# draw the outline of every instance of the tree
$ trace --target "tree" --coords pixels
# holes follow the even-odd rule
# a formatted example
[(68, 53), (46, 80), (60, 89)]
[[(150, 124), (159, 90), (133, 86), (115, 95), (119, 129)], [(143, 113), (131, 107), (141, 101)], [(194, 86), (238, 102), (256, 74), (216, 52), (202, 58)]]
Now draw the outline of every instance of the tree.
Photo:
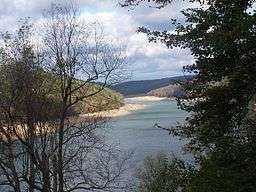
[[(174, 18), (173, 22), (176, 26), (176, 33), (154, 31), (141, 27), (139, 31), (147, 33), (151, 42), (160, 41), (165, 44), (170, 48), (174, 47), (189, 48), (195, 59), (195, 63), (184, 67), (184, 70), (196, 74), (195, 78), (191, 81), (184, 84), (184, 88), (188, 94), (184, 98), (186, 102), (179, 100), (179, 106), (191, 114), (184, 125), (170, 131), (171, 133), (190, 139), (186, 149), (194, 153), (198, 164), (194, 167), (197, 172), (188, 186), (184, 188), (184, 191), (253, 191), (255, 188), (255, 155), (254, 151), (255, 147), (255, 124), (248, 120), (249, 108), (249, 104), (254, 101), (255, 93), (255, 75), (256, 69), (255, 65), (256, 17), (255, 9), (252, 5), (256, 2), (252, 0), (235, 0), (231, 1), (217, 0), (205, 1), (195, 0), (191, 2), (197, 2), (201, 5), (196, 8), (190, 8), (182, 12), (186, 18), (186, 24), (177, 23)], [(140, 1), (126, 0), (124, 5), (129, 5)], [(151, 2), (164, 3), (167, 1), (153, 1)], [(247, 171), (239, 171), (240, 168)]]
[[(4, 42), (1, 51), (1, 106), (0, 118), (1, 120), (1, 158), (0, 162), (3, 173), (8, 180), (8, 182), (3, 182), (3, 185), (11, 185), (14, 189), (14, 191), (19, 191), (22, 189), (21, 180), (25, 180), (29, 185), (29, 191), (34, 191), (35, 177), (36, 172), (33, 157), (22, 151), (27, 149), (28, 150), (34, 151), (36, 130), (39, 121), (43, 121), (50, 116), (52, 108), (50, 107), (43, 109), (44, 105), (48, 100), (44, 97), (46, 93), (43, 87), (45, 82), (40, 78), (41, 74), (40, 68), (41, 56), (35, 53), (29, 39), (31, 35), (31, 26), (25, 19), (25, 21), (17, 32), (17, 36), (12, 37), (11, 35), (7, 33), (3, 35), (3, 40)], [(17, 148), (16, 138), (17, 139), (24, 144), (19, 151)], [(19, 158), (27, 158), (26, 161), (23, 161), (25, 168), (20, 169), (22, 160)]]
[[(71, 5), (62, 7), (54, 4), (47, 14), (47, 20), (40, 32), (42, 36), (43, 42), (38, 38), (39, 46), (35, 46), (33, 27), (27, 22), (23, 23), (17, 34), (13, 35), (6, 33), (3, 37), (0, 56), (1, 60), (1, 81), (0, 124), (1, 145), (0, 158), (0, 182), (2, 191), (41, 191), (45, 192), (56, 191), (105, 191), (126, 190), (127, 185), (124, 181), (123, 174), (125, 172), (130, 153), (121, 153), (112, 146), (105, 144), (103, 136), (98, 134), (97, 129), (104, 128), (107, 120), (100, 117), (83, 118), (73, 112), (74, 105), (103, 91), (110, 81), (115, 82), (121, 79), (123, 67), (125, 63), (125, 57), (122, 50), (104, 41), (103, 32), (93, 23), (90, 27), (83, 25), (75, 8)], [(96, 88), (91, 89), (92, 85)]]
[(137, 176), (139, 181), (138, 190), (140, 192), (176, 192), (176, 191), (181, 189), (187, 182), (188, 169), (185, 165), (183, 161), (180, 160), (175, 158), (171, 159), (164, 154), (159, 154), (155, 157), (147, 157), (144, 161), (144, 166), (143, 168), (138, 170)]
[[(63, 168), (65, 163), (63, 146), (65, 142), (65, 137), (67, 129), (65, 122), (67, 119), (70, 108), (77, 103), (99, 93), (108, 85), (110, 80), (115, 81), (120, 79), (121, 70), (125, 61), (122, 51), (115, 49), (108, 43), (104, 41), (103, 33), (98, 25), (87, 26), (80, 20), (77, 9), (72, 4), (62, 7), (54, 4), (51, 9), (47, 14), (50, 19), (45, 24), (46, 32), (44, 38), (44, 42), (46, 46), (47, 50), (50, 71), (60, 78), (60, 86), (58, 92), (60, 95), (62, 105), (61, 108), (58, 131), (58, 153), (57, 157), (58, 171), (58, 180), (59, 192), (64, 191), (64, 187), (65, 181)], [(97, 89), (92, 92), (87, 92), (85, 88), (96, 82), (97, 80), (101, 81)], [(75, 188), (82, 188), (83, 182), (80, 184), (76, 184)], [(82, 81), (76, 81), (79, 77)], [(81, 150), (80, 148), (76, 153)]]
[(123, 7), (128, 7), (126, 6), (134, 7), (138, 6), (140, 3), (147, 2), (147, 3), (152, 2), (152, 3), (158, 5), (154, 8), (158, 8), (160, 9), (166, 6), (170, 3), (174, 1), (172, 0), (125, 0), (121, 2), (120, 1), (120, 5)]

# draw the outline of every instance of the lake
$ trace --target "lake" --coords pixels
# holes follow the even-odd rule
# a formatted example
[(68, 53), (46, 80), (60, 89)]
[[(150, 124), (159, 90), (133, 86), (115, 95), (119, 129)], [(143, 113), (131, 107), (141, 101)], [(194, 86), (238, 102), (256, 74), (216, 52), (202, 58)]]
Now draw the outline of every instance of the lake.
[(166, 127), (171, 127), (177, 125), (177, 122), (183, 122), (187, 114), (187, 113), (177, 108), (177, 103), (175, 100), (165, 99), (167, 100), (150, 101), (146, 101), (142, 99), (138, 98), (130, 98), (126, 99), (126, 103), (139, 104), (143, 104), (145, 107), (142, 109), (133, 112), (125, 116), (117, 117), (113, 118), (110, 123), (109, 127), (106, 132), (107, 141), (113, 144), (118, 144), (121, 151), (130, 150), (134, 150), (133, 163), (135, 163), (135, 167), (139, 166), (147, 156), (153, 156), (161, 152), (180, 157), (184, 157), (183, 153), (182, 148), (185, 142), (181, 140), (177, 137), (172, 136), (166, 131), (162, 129), (154, 127), (155, 122), (156, 123), (161, 126)]

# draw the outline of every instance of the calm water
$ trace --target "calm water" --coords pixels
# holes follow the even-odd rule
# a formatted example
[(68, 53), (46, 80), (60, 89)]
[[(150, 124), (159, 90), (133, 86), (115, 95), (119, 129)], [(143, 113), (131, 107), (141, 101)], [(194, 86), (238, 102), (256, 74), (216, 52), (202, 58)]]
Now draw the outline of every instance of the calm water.
[[(164, 152), (170, 155), (174, 154), (175, 155), (181, 157), (185, 157), (182, 152), (182, 148), (184, 141), (179, 140), (179, 138), (169, 135), (167, 131), (154, 127), (155, 122), (156, 123), (162, 126), (167, 127), (175, 126), (178, 122), (182, 122), (187, 115), (182, 111), (177, 109), (176, 101), (167, 100), (157, 101), (144, 101), (131, 99), (126, 101), (129, 103), (145, 104), (145, 108), (140, 110), (135, 111), (128, 115), (112, 119), (107, 129), (104, 129), (104, 131), (107, 141), (113, 144), (118, 144), (121, 151), (134, 150), (134, 154), (131, 163), (131, 167), (126, 174), (127, 182), (130, 177), (133, 182), (135, 178), (134, 175), (136, 168), (140, 166), (146, 156), (153, 156), (160, 152)], [(0, 187), (0, 192), (4, 189)]]
[(143, 162), (143, 160), (146, 156), (150, 156), (155, 155), (160, 152), (164, 152), (170, 155), (183, 156), (182, 148), (184, 141), (179, 140), (179, 138), (170, 135), (167, 131), (154, 127), (155, 122), (156, 124), (166, 127), (169, 127), (177, 125), (177, 122), (183, 122), (187, 114), (183, 111), (177, 109), (177, 105), (176, 101), (169, 100), (153, 101), (144, 101), (132, 99), (125, 100), (129, 103), (133, 103), (144, 104), (146, 108), (139, 110), (135, 111), (128, 115), (112, 119), (110, 123), (110, 127), (107, 132), (107, 140), (112, 143), (119, 144), (120, 150), (135, 150), (133, 159), (135, 164), (138, 165)]

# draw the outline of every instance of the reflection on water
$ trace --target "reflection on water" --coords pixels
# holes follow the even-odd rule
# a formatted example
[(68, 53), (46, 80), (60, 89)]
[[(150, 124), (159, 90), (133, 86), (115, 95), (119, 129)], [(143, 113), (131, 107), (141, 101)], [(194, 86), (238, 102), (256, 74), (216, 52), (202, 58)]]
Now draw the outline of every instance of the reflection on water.
[(183, 153), (182, 148), (184, 141), (180, 141), (179, 138), (170, 135), (167, 131), (154, 127), (155, 122), (156, 124), (166, 127), (169, 127), (177, 125), (177, 122), (183, 122), (186, 116), (186, 112), (177, 109), (177, 105), (176, 101), (172, 100), (151, 101), (147, 101), (132, 99), (127, 99), (127, 102), (131, 103), (135, 103), (144, 104), (145, 108), (134, 112), (128, 115), (120, 117), (113, 118), (110, 123), (110, 126), (106, 132), (106, 137), (109, 143), (119, 144), (120, 150), (135, 150), (134, 155), (134, 162), (138, 165), (142, 162), (145, 157), (148, 156), (154, 155), (160, 152), (164, 152), (171, 155), (173, 154), (181, 157)]

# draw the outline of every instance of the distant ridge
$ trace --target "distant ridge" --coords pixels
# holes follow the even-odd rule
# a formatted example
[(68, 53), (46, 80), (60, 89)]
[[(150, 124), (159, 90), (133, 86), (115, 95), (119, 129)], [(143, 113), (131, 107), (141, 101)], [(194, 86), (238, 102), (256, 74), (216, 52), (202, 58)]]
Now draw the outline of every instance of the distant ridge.
[(119, 92), (125, 96), (132, 96), (141, 95), (145, 95), (149, 92), (155, 89), (156, 89), (167, 86), (171, 84), (174, 84), (183, 81), (190, 80), (195, 76), (190, 75), (188, 76), (179, 76), (167, 78), (157, 79), (149, 80), (129, 81), (118, 84), (114, 86), (113, 85), (113, 89)]
[(182, 85), (174, 84), (170, 84), (172, 85), (165, 86), (157, 89), (152, 90), (146, 94), (150, 96), (163, 97), (171, 98), (174, 97), (180, 97), (185, 95), (185, 93), (182, 87), (180, 86)]

